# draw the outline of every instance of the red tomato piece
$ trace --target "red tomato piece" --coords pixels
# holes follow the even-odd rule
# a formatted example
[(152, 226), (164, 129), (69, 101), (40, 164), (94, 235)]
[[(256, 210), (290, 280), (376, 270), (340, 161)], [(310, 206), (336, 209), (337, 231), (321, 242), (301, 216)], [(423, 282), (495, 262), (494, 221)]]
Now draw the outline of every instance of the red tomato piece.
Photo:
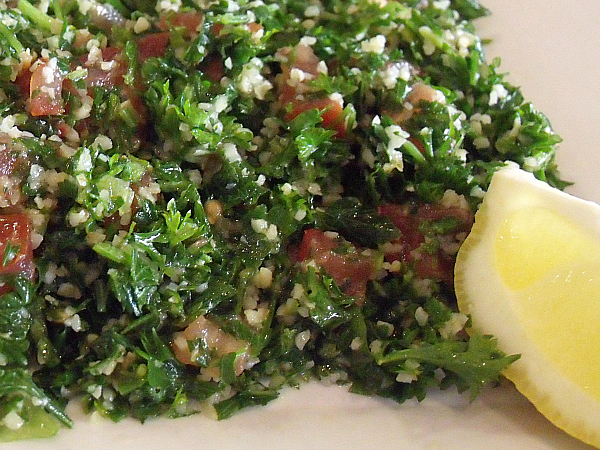
[(305, 111), (313, 109), (317, 109), (322, 112), (322, 127), (336, 131), (336, 136), (342, 138), (346, 137), (347, 133), (343, 112), (343, 106), (338, 102), (329, 98), (319, 98), (310, 100), (298, 100), (298, 94), (306, 92), (309, 88), (304, 84), (290, 84), (291, 73), (292, 69), (297, 69), (309, 75), (313, 79), (319, 74), (318, 67), (320, 61), (311, 47), (303, 44), (299, 44), (292, 48), (288, 47), (281, 50), (282, 55), (290, 59), (287, 63), (282, 64), (283, 81), (279, 86), (279, 100), (282, 106), (287, 106), (292, 102), (292, 110), (285, 115), (285, 120), (289, 121)]
[(223, 24), (219, 23), (214, 23), (211, 27), (211, 33), (215, 36), (219, 36), (224, 28), (225, 27)]
[(343, 113), (343, 108), (339, 102), (326, 98), (323, 99), (318, 99), (296, 104), (292, 109), (285, 117), (285, 121), (290, 121), (303, 112), (313, 109), (317, 109), (322, 112), (322, 126), (335, 131), (338, 137), (346, 137), (346, 131)]
[(249, 23), (248, 23), (247, 27), (252, 33), (256, 33), (261, 30), (263, 30), (263, 26), (261, 24), (253, 22)]
[(59, 69), (47, 63), (41, 62), (34, 70), (31, 74), (29, 90), (30, 96), (30, 112), (32, 116), (55, 115), (59, 115), (64, 113), (62, 94), (62, 89), (63, 77)]
[(356, 251), (351, 251), (340, 253), (335, 251), (339, 246), (332, 237), (327, 236), (323, 231), (315, 229), (309, 229), (304, 232), (303, 240), (295, 256), (299, 261), (312, 260), (326, 272), (336, 283), (346, 295), (356, 298), (359, 305), (363, 303), (366, 295), (367, 283), (374, 274), (375, 269), (373, 259)]
[(170, 37), (170, 32), (160, 32), (143, 36), (138, 41), (138, 54), (140, 61), (144, 61), (152, 57), (160, 57), (165, 55), (169, 43)]
[(145, 102), (143, 100), (133, 89), (127, 89), (126, 92), (129, 101), (134, 109), (138, 115), (138, 123), (142, 126), (146, 124), (148, 113)]
[(444, 282), (449, 285), (453, 285), (453, 276), (454, 262), (451, 258), (440, 253), (434, 254), (429, 254), (424, 252), (420, 252), (418, 258), (414, 259), (414, 269), (418, 277), (439, 280)]
[(206, 57), (202, 62), (200, 66), (200, 71), (211, 81), (215, 82), (219, 82), (225, 75), (224, 64), (221, 56), (217, 54), (213, 54)]
[(445, 207), (432, 204), (420, 206), (418, 212), (419, 219), (433, 221), (451, 217), (457, 219), (459, 223), (457, 230), (460, 231), (469, 231), (473, 223), (474, 218), (472, 212), (468, 210), (454, 206)]
[[(0, 215), (0, 275), (21, 273), (30, 279), (34, 278), (35, 270), (35, 266), (33, 262), (33, 250), (31, 242), (31, 228), (29, 216), (22, 213)], [(16, 253), (14, 257), (2, 265), (9, 244)], [(11, 288), (6, 285), (0, 286), (0, 295), (9, 292)]]
[(323, 231), (316, 229), (308, 229), (304, 231), (303, 239), (296, 253), (296, 261), (303, 261), (308, 259), (314, 251), (331, 251), (336, 247), (335, 242), (324, 234)]
[(188, 36), (196, 33), (204, 18), (202, 13), (194, 11), (190, 11), (186, 12), (179, 12), (171, 16), (162, 16), (158, 27), (163, 30), (167, 30), (176, 27), (185, 27), (188, 32)]
[(29, 97), (30, 89), (30, 85), (32, 73), (27, 68), (18, 74), (15, 80), (15, 84), (17, 85), (20, 94), (24, 97)]
[(88, 67), (88, 73), (86, 77), (86, 80), (88, 87), (105, 87), (110, 88), (115, 86), (119, 86), (123, 84), (123, 77), (126, 72), (126, 67), (123, 60), (122, 50), (116, 47), (107, 47), (102, 50), (102, 61), (110, 64), (110, 68), (106, 70), (102, 68), (100, 64), (96, 63)]
[(293, 52), (293, 63), (292, 67), (302, 70), (302, 71), (317, 76), (318, 72), (317, 68), (320, 61), (310, 46), (302, 44), (299, 44), (294, 47)]
[(293, 48), (287, 47), (280, 50), (281, 54), (289, 59), (288, 62), (281, 65), (283, 80), (279, 87), (279, 101), (284, 106), (291, 102), (295, 102), (298, 91), (298, 86), (294, 86), (290, 85), (289, 81), (291, 77), (291, 69), (297, 69), (314, 76), (318, 75), (318, 66), (319, 60), (311, 47), (303, 44), (298, 44)]
[(295, 101), (296, 93), (296, 89), (288, 84), (284, 82), (280, 86), (278, 90), (279, 94), (279, 102), (283, 105), (287, 105), (290, 103)]
[(410, 260), (410, 253), (424, 242), (424, 236), (418, 231), (419, 221), (415, 214), (411, 211), (412, 207), (409, 205), (387, 204), (378, 207), (378, 214), (382, 215), (390, 219), (395, 226), (400, 230), (401, 237), (391, 242), (396, 245), (396, 250), (392, 253), (386, 254), (386, 259), (393, 261), (393, 260), (406, 261)]
[(4, 175), (9, 176), (13, 175), (15, 169), (19, 158), (16, 152), (12, 151), (4, 144), (0, 143), (0, 175)]
[(456, 207), (446, 207), (439, 205), (424, 205), (417, 207), (410, 205), (387, 204), (379, 206), (378, 213), (389, 218), (392, 222), (401, 232), (400, 238), (393, 240), (394, 250), (384, 255), (387, 261), (400, 261), (412, 263), (416, 275), (421, 278), (434, 278), (452, 285), (454, 263), (452, 258), (440, 251), (432, 254), (423, 251), (415, 252), (425, 241), (425, 237), (419, 230), (420, 225), (425, 221), (435, 221), (450, 217), (457, 219), (459, 223), (457, 227), (452, 233), (470, 230), (473, 220), (471, 211)]

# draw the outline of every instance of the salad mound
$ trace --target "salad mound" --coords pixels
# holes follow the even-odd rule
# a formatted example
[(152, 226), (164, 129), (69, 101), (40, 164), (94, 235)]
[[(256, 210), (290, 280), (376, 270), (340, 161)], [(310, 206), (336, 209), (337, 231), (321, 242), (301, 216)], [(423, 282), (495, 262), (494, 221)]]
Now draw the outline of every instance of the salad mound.
[(476, 0), (403, 1), (371, 0), (273, 1), (143, 0), (0, 0), (0, 257), (0, 439), (48, 435), (71, 422), (63, 408), (70, 399), (79, 398), (85, 408), (117, 421), (124, 417), (183, 416), (211, 408), (222, 419), (247, 406), (267, 404), (286, 385), (296, 386), (312, 377), (349, 385), (351, 391), (396, 399), (423, 398), (429, 389), (454, 387), (475, 396), (519, 356), (501, 353), (492, 337), (465, 333), (469, 318), (458, 311), (453, 286), (454, 259), (496, 169), (515, 163), (555, 187), (563, 187), (554, 163), (555, 145), (560, 141), (545, 118), (498, 71), (499, 60), (488, 63), (471, 21), (488, 13)]

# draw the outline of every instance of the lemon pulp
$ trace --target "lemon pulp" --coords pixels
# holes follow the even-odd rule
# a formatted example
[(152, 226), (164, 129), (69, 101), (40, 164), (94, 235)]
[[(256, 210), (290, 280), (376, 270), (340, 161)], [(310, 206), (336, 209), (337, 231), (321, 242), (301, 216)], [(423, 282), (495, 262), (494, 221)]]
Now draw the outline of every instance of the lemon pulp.
[(594, 249), (597, 255), (600, 250), (600, 242), (590, 238), (588, 234), (569, 219), (546, 208), (535, 207), (519, 209), (511, 213), (501, 225), (498, 234), (495, 250), (495, 264), (506, 285), (511, 288), (518, 289), (525, 287), (557, 267), (571, 265), (593, 254)]
[(500, 226), (494, 249), (494, 261), (500, 275), (506, 286), (517, 291), (518, 299), (515, 303), (516, 313), (522, 320), (528, 336), (558, 369), (600, 401), (600, 326), (600, 243), (566, 217), (545, 208), (528, 208), (515, 211)]

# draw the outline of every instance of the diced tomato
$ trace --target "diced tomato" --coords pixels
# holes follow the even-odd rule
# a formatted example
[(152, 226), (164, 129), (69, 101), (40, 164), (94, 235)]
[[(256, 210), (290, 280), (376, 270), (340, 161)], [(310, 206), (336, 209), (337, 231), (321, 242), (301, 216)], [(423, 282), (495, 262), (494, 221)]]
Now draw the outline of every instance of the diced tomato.
[[(147, 110), (145, 104), (140, 96), (138, 87), (132, 87), (124, 84), (124, 79), (127, 69), (127, 65), (124, 59), (122, 48), (114, 47), (106, 47), (102, 52), (102, 59), (104, 63), (109, 63), (109, 68), (103, 68), (101, 64), (97, 63), (87, 67), (88, 73), (86, 77), (86, 83), (89, 88), (98, 87), (108, 88), (117, 87), (122, 87), (122, 96), (131, 103), (138, 115), (139, 125), (144, 125), (147, 117)], [(147, 42), (138, 47), (138, 52), (143, 53), (139, 57), (146, 56), (144, 57), (156, 56), (149, 53), (156, 50), (151, 48), (152, 40), (155, 39), (156, 34), (141, 38), (141, 42)], [(166, 35), (168, 45), (168, 33), (157, 33)], [(93, 90), (89, 90), (89, 95), (93, 96)], [(82, 63), (88, 58), (84, 57)], [(67, 85), (69, 80), (66, 80), (65, 85)]]
[(302, 261), (307, 260), (315, 250), (327, 252), (333, 250), (336, 246), (335, 242), (330, 238), (325, 235), (323, 231), (316, 229), (306, 229), (304, 232), (302, 241), (296, 253), (296, 261)]
[(248, 342), (239, 339), (221, 329), (213, 322), (203, 316), (199, 316), (196, 320), (192, 322), (181, 332), (175, 334), (174, 336), (172, 348), (176, 358), (182, 363), (192, 365), (198, 365), (193, 359), (188, 342), (200, 340), (218, 358), (233, 352), (237, 354), (235, 365), (236, 374), (239, 375), (248, 367), (249, 353), (249, 346)]
[(285, 48), (280, 51), (282, 55), (288, 58), (288, 62), (282, 65), (282, 81), (278, 87), (279, 101), (282, 106), (287, 108), (291, 102), (291, 109), (285, 116), (286, 121), (291, 120), (303, 112), (313, 109), (317, 109), (322, 112), (322, 126), (335, 131), (337, 137), (342, 138), (346, 137), (347, 133), (342, 104), (329, 98), (303, 99), (297, 94), (302, 94), (306, 98), (306, 93), (311, 91), (304, 81), (298, 84), (290, 82), (292, 69), (298, 69), (309, 75), (308, 78), (313, 79), (319, 74), (318, 65), (320, 61), (311, 47), (303, 44), (299, 44), (292, 48)]
[(0, 205), (2, 208), (1, 212), (4, 214), (20, 211), (19, 204), (26, 200), (25, 196), (21, 195), (21, 190), (22, 184), (29, 174), (30, 163), (27, 149), (16, 144), (12, 140), (8, 135), (0, 133), (0, 176), (4, 177), (4, 182), (0, 183)]
[[(400, 109), (391, 109), (383, 108), (382, 113), (389, 116), (396, 124), (401, 124), (415, 115), (420, 113), (421, 109), (421, 103), (430, 103), (439, 101), (439, 92), (430, 86), (421, 82), (413, 84), (404, 102), (413, 106), (410, 108), (405, 108), (404, 106)], [(421, 149), (418, 143), (411, 140), (415, 145)]]
[(68, 140), (71, 134), (74, 130), (74, 128), (65, 122), (61, 122), (57, 124), (57, 133), (60, 138), (65, 141)]
[(160, 18), (159, 28), (163, 30), (168, 30), (174, 27), (185, 27), (188, 32), (188, 36), (197, 33), (198, 28), (202, 22), (204, 18), (202, 13), (194, 11), (190, 11), (186, 12), (179, 12), (173, 15), (164, 16)]
[(423, 221), (435, 221), (450, 217), (457, 219), (459, 223), (453, 233), (469, 230), (472, 224), (473, 218), (470, 211), (457, 207), (446, 207), (432, 204), (416, 207), (412, 205), (385, 204), (378, 207), (378, 213), (389, 218), (392, 222), (401, 232), (400, 238), (393, 240), (394, 250), (389, 252), (385, 255), (386, 261), (402, 261), (412, 263), (415, 272), (419, 278), (434, 278), (451, 284), (453, 279), (453, 261), (451, 257), (440, 251), (433, 254), (424, 251), (414, 252), (425, 242), (425, 238), (419, 229)]
[(375, 268), (372, 258), (361, 254), (357, 251), (350, 251), (339, 253), (335, 251), (340, 245), (320, 230), (314, 229), (309, 229), (304, 232), (303, 239), (296, 254), (296, 260), (301, 261), (312, 260), (326, 272), (336, 283), (346, 295), (356, 298), (359, 305), (363, 303), (366, 295), (367, 283), (374, 275)]
[(135, 92), (131, 89), (126, 89), (126, 94), (130, 103), (137, 114), (138, 124), (140, 126), (145, 126), (147, 121), (148, 111), (146, 105), (140, 95)]
[(282, 83), (278, 89), (279, 97), (279, 101), (281, 105), (286, 105), (286, 106), (290, 103), (294, 102), (296, 95), (296, 91), (295, 87), (293, 87), (286, 83)]
[(285, 117), (285, 121), (290, 121), (303, 112), (313, 109), (317, 109), (322, 112), (322, 127), (336, 131), (338, 137), (342, 138), (346, 136), (346, 131), (343, 113), (343, 108), (339, 102), (326, 98), (297, 103)]
[(101, 64), (95, 63), (87, 67), (88, 73), (86, 77), (86, 82), (88, 87), (105, 87), (110, 88), (115, 86), (119, 86), (123, 84), (123, 76), (125, 75), (126, 69), (123, 59), (122, 50), (116, 47), (107, 47), (102, 50), (102, 59), (104, 63), (109, 63), (110, 67), (107, 69), (103, 68)]
[(164, 56), (168, 47), (170, 38), (170, 32), (160, 32), (143, 36), (138, 41), (138, 56), (141, 62), (153, 57), (159, 57)]
[(396, 248), (395, 253), (386, 255), (388, 260), (397, 260), (404, 261), (408, 260), (410, 256), (410, 252), (420, 246), (424, 241), (424, 236), (418, 230), (419, 224), (419, 220), (416, 214), (411, 211), (412, 205), (385, 204), (378, 207), (378, 213), (390, 219), (395, 226), (400, 230), (401, 237), (396, 240), (392, 241)]
[(312, 48), (302, 44), (297, 44), (294, 48), (286, 47), (280, 50), (281, 55), (288, 58), (287, 63), (282, 63), (281, 67), (282, 71), (282, 82), (279, 86), (279, 101), (283, 106), (287, 106), (290, 102), (294, 102), (296, 99), (298, 87), (290, 85), (289, 81), (290, 79), (291, 70), (295, 68), (316, 77), (318, 73), (317, 68), (319, 61)]
[(457, 231), (469, 231), (473, 223), (474, 218), (472, 212), (466, 209), (455, 206), (450, 206), (446, 207), (433, 204), (420, 206), (418, 210), (418, 215), (421, 221), (424, 220), (434, 221), (450, 217), (457, 219), (458, 223)]
[(88, 74), (86, 77), (87, 85), (89, 88), (98, 87), (104, 87), (109, 88), (120, 85), (122, 81), (122, 73), (120, 74), (116, 71), (111, 70), (107, 71), (103, 70), (99, 67), (96, 66), (88, 68)]
[[(31, 242), (31, 227), (28, 215), (21, 213), (0, 215), (0, 276), (8, 274), (17, 274), (21, 273), (30, 279), (34, 278), (35, 268), (33, 261), (33, 250)], [(9, 260), (4, 263), (9, 245), (16, 254)], [(0, 288), (0, 295), (10, 291), (11, 287), (3, 284)]]
[(261, 24), (253, 22), (247, 24), (248, 29), (253, 33), (257, 33), (259, 31), (263, 29), (263, 27)]
[[(214, 23), (211, 27), (211, 31), (213, 35), (218, 36), (220, 36), (224, 29), (225, 29), (225, 25), (221, 23)], [(247, 28), (251, 33), (255, 33), (264, 28), (261, 24), (253, 22), (247, 24)]]
[(219, 82), (225, 75), (224, 64), (221, 56), (217, 54), (214, 54), (207, 56), (200, 66), (199, 70), (206, 75), (208, 79), (214, 82)]
[(29, 97), (30, 91), (30, 86), (31, 78), (32, 74), (30, 70), (26, 69), (21, 71), (15, 79), (15, 83), (19, 89), (19, 93), (24, 97)]
[(108, 46), (101, 50), (103, 60), (106, 61), (114, 61), (112, 60), (120, 61), (122, 53), (121, 49), (117, 47)]
[(211, 31), (214, 36), (219, 36), (224, 28), (225, 27), (223, 24), (219, 23), (214, 23), (211, 27)]
[(317, 76), (318, 72), (317, 68), (320, 61), (310, 46), (302, 44), (297, 44), (294, 48), (290, 53), (292, 53), (293, 62), (291, 68), (296, 68), (301, 70), (306, 73)]
[(5, 145), (0, 143), (0, 175), (11, 176), (13, 173), (17, 164), (19, 158), (16, 152), (12, 151)]
[(415, 273), (417, 274), (419, 278), (428, 279), (433, 279), (442, 281), (449, 285), (453, 285), (453, 273), (454, 263), (452, 259), (440, 253), (432, 254), (421, 252), (418, 253), (418, 257), (413, 260), (413, 265)]
[(407, 95), (406, 100), (416, 107), (418, 106), (420, 102), (424, 102), (429, 103), (439, 101), (439, 92), (434, 88), (422, 82), (419, 82), (412, 85), (411, 90)]
[(41, 62), (34, 70), (31, 74), (29, 90), (30, 96), (30, 112), (32, 116), (55, 115), (59, 115), (64, 113), (62, 94), (62, 89), (63, 77), (60, 71), (57, 67), (53, 67), (47, 63)]

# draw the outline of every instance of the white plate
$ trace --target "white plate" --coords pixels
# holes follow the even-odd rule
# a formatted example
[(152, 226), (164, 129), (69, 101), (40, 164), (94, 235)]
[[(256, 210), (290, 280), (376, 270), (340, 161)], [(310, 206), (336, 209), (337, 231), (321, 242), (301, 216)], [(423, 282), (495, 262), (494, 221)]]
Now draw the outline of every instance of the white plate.
[[(499, 388), (487, 391), (472, 403), (453, 391), (445, 393), (434, 392), (421, 404), (411, 401), (401, 405), (379, 399), (351, 395), (343, 388), (312, 384), (297, 390), (288, 390), (268, 406), (247, 410), (227, 421), (217, 422), (202, 416), (173, 420), (152, 420), (143, 425), (131, 420), (115, 424), (73, 413), (76, 423), (74, 429), (61, 431), (55, 439), (34, 442), (2, 444), (2, 450), (128, 449), (135, 450), (204, 448), (289, 449), (334, 448), (357, 449), (467, 449), (580, 450), (588, 448), (555, 428), (506, 382)], [(559, 152), (559, 163), (564, 177), (578, 183), (569, 190), (576, 195), (600, 202), (600, 187), (596, 179), (600, 172), (600, 45), (600, 9), (596, 0), (581, 0), (571, 3), (560, 0), (487, 0), (486, 4), (493, 12), (492, 17), (479, 22), (480, 34), (495, 41), (488, 49), (488, 56), (502, 56), (502, 70), (510, 72), (509, 81), (521, 87), (527, 99), (548, 115), (558, 133), (565, 138)]]
[(549, 117), (554, 128), (564, 139), (558, 154), (558, 163), (564, 178), (577, 183), (568, 190), (573, 194), (600, 203), (600, 186), (597, 179), (600, 174), (600, 140), (597, 135), (600, 124), (600, 6), (596, 0), (580, 0), (571, 3), (558, 0), (482, 0), (492, 11), (492, 16), (480, 22), (480, 35), (494, 40), (487, 50), (488, 57), (500, 56), (502, 61), (501, 69), (509, 74), (508, 80), (522, 89), (524, 96)]

